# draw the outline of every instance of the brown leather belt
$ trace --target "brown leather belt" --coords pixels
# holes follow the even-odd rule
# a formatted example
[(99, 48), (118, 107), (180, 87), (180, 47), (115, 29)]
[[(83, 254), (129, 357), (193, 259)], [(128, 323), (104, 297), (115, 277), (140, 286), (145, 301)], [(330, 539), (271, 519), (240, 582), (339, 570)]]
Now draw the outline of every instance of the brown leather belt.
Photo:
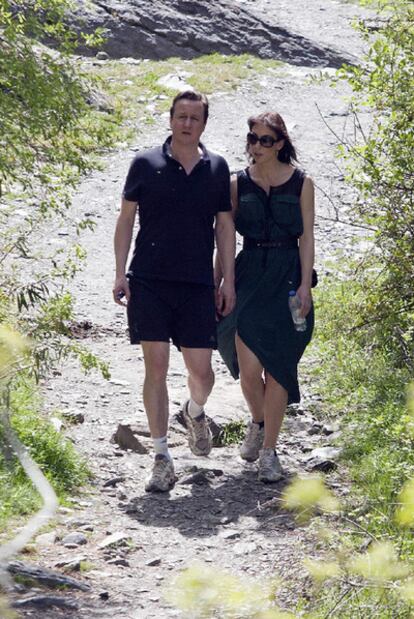
[(282, 237), (274, 239), (267, 240), (255, 239), (248, 237), (244, 237), (243, 244), (243, 249), (247, 250), (259, 248), (267, 249), (270, 248), (289, 249), (298, 247), (298, 242), (296, 238), (290, 237)]

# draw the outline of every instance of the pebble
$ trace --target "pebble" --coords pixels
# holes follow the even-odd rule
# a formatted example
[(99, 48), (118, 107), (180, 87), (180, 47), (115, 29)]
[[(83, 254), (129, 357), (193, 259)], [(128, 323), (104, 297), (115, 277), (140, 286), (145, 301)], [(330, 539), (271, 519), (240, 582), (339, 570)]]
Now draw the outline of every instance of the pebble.
[(57, 540), (57, 536), (56, 531), (52, 531), (52, 532), (45, 533), (40, 535), (35, 538), (35, 542), (37, 546), (39, 546), (44, 547), (53, 545), (56, 541)]
[(71, 547), (75, 546), (83, 545), (87, 544), (88, 541), (86, 536), (82, 533), (78, 532), (73, 532), (65, 536), (62, 540), (62, 544), (66, 546), (71, 546)]
[(161, 564), (161, 558), (155, 558), (150, 560), (149, 560), (144, 564), (147, 566), (157, 566)]
[(98, 544), (98, 548), (102, 549), (110, 546), (125, 545), (131, 538), (126, 533), (122, 532), (117, 532), (108, 536), (108, 537)]

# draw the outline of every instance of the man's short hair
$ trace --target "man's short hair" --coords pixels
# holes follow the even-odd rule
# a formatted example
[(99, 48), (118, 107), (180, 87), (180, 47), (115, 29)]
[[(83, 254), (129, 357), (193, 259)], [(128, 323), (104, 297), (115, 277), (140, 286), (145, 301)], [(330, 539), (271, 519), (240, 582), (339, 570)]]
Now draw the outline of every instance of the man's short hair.
[(178, 93), (173, 100), (170, 110), (170, 119), (172, 119), (174, 112), (175, 106), (178, 101), (183, 100), (200, 101), (203, 103), (204, 115), (204, 122), (206, 123), (208, 118), (209, 112), (209, 103), (207, 98), (204, 94), (197, 91), (189, 90)]

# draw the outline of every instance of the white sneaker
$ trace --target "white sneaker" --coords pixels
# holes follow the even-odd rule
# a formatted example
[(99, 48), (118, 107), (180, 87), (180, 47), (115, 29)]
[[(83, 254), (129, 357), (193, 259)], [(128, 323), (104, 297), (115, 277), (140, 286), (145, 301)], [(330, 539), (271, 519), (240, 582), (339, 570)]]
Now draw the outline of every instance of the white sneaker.
[(212, 436), (204, 411), (196, 418), (194, 418), (189, 414), (188, 409), (189, 401), (186, 401), (182, 408), (183, 416), (188, 433), (188, 441), (190, 449), (194, 455), (201, 456), (207, 456), (210, 452), (212, 448)]
[(267, 483), (275, 482), (281, 479), (283, 476), (281, 465), (278, 457), (273, 448), (262, 448), (259, 453), (259, 468), (258, 477), (260, 481)]
[(258, 459), (259, 455), (259, 451), (262, 447), (264, 436), (264, 427), (261, 428), (258, 423), (250, 421), (247, 425), (246, 433), (243, 441), (240, 447), (240, 454), (241, 458), (249, 462), (252, 462)]
[(152, 472), (146, 483), (145, 488), (146, 492), (167, 492), (174, 486), (176, 479), (174, 469), (173, 461), (161, 454), (157, 454), (155, 457)]

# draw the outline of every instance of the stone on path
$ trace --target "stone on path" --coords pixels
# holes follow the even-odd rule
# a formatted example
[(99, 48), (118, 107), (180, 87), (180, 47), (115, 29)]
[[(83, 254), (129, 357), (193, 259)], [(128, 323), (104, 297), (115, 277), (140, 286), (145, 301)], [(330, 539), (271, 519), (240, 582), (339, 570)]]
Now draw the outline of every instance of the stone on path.
[(53, 588), (56, 587), (66, 587), (76, 589), (83, 591), (89, 591), (90, 587), (86, 584), (48, 569), (32, 565), (26, 564), (20, 561), (14, 561), (7, 564), (7, 569), (13, 576), (17, 576), (25, 579), (29, 581), (35, 581), (44, 586)]
[(40, 609), (45, 609), (53, 607), (66, 608), (66, 609), (77, 610), (79, 605), (73, 600), (66, 598), (54, 596), (39, 595), (37, 596), (33, 596), (19, 600), (12, 603), (12, 608), (23, 608), (31, 606)]
[(121, 449), (130, 449), (135, 452), (141, 454), (147, 454), (148, 450), (138, 439), (134, 432), (133, 427), (129, 424), (123, 424), (119, 423), (117, 430), (113, 436), (112, 441), (118, 444)]
[(124, 545), (130, 540), (130, 536), (123, 532), (117, 532), (108, 536), (108, 537), (98, 544), (98, 548), (103, 549), (111, 546)]
[(63, 411), (62, 415), (65, 421), (66, 420), (68, 423), (73, 424), (83, 424), (85, 420), (85, 417), (83, 413), (79, 411), (71, 410), (66, 410), (68, 411)]
[(56, 531), (53, 531), (39, 535), (35, 538), (35, 542), (37, 546), (45, 547), (53, 545), (56, 541), (57, 540), (57, 536)]
[(338, 448), (328, 446), (313, 449), (308, 456), (306, 464), (306, 470), (311, 471), (317, 471), (328, 472), (336, 469), (337, 465), (336, 461), (339, 455), (341, 450)]
[(65, 536), (62, 540), (62, 544), (65, 545), (69, 544), (78, 546), (87, 544), (88, 541), (86, 536), (82, 533), (78, 532), (73, 532)]

